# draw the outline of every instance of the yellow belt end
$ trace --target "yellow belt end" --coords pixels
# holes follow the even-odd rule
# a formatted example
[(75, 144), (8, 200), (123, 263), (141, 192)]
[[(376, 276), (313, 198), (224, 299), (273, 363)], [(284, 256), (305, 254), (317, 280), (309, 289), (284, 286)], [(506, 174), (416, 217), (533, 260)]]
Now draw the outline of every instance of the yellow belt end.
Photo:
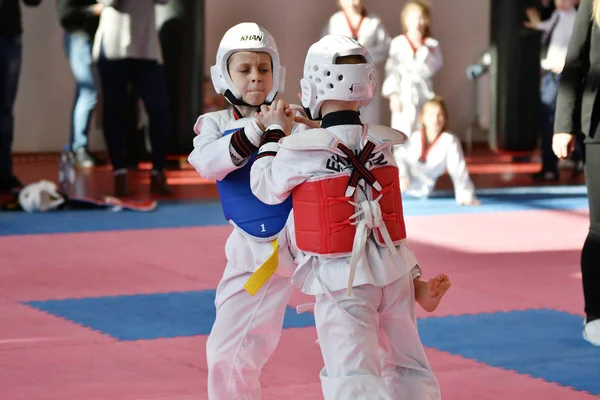
[(278, 255), (279, 245), (276, 239), (271, 242), (273, 250), (272, 254), (268, 258), (252, 275), (244, 285), (244, 289), (252, 296), (256, 294), (260, 289), (268, 280), (275, 272), (278, 266)]

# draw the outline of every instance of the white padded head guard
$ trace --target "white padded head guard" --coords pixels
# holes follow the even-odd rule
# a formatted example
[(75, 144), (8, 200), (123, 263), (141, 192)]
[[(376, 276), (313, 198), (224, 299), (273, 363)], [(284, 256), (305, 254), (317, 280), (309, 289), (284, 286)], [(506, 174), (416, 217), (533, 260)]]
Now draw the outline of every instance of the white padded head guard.
[[(303, 79), (301, 78), (302, 104), (310, 113), (311, 119), (319, 119), (322, 101), (330, 100), (353, 101), (361, 101), (359, 108), (368, 105), (373, 98), (376, 87), (376, 73), (372, 58), (366, 49), (355, 40), (349, 37), (341, 35), (327, 35), (310, 47), (305, 60)], [(341, 56), (360, 55), (366, 59), (367, 64), (336, 64), (336, 60)]]
[(255, 23), (241, 23), (229, 29), (224, 35), (220, 43), (216, 58), (216, 64), (210, 68), (212, 81), (216, 92), (225, 96), (229, 102), (235, 105), (246, 105), (241, 98), (241, 95), (231, 80), (228, 70), (228, 60), (231, 55), (237, 52), (244, 51), (265, 52), (270, 55), (272, 63), (273, 81), (273, 85), (266, 97), (265, 103), (270, 104), (275, 98), (278, 93), (283, 93), (285, 80), (285, 68), (280, 65), (280, 61), (278, 49), (273, 36), (265, 29)]
[(65, 200), (59, 193), (56, 185), (52, 182), (45, 180), (40, 181), (26, 186), (19, 192), (19, 203), (22, 209), (27, 212), (43, 212), (54, 209), (63, 204)]

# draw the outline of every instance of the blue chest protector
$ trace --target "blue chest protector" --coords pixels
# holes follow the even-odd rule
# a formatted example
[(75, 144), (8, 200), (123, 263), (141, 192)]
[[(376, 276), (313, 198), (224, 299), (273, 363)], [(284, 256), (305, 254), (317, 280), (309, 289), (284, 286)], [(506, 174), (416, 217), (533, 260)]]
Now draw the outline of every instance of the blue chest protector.
[[(250, 184), (250, 171), (257, 154), (253, 153), (247, 163), (242, 167), (230, 173), (222, 180), (216, 182), (225, 218), (231, 221), (246, 234), (259, 239), (270, 239), (276, 237), (284, 227), (292, 207), (292, 201), (291, 196), (282, 203), (277, 205), (267, 205), (253, 195)], [(224, 132), (223, 136), (229, 135), (240, 129), (232, 129)]]

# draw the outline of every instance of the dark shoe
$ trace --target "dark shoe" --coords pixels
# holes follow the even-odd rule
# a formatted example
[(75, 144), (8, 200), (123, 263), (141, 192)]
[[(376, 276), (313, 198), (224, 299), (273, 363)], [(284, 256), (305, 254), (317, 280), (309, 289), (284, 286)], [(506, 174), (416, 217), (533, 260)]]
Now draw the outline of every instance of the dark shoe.
[(540, 172), (533, 174), (532, 179), (537, 182), (558, 182), (559, 180), (559, 175), (557, 171), (540, 171)]
[(95, 163), (93, 158), (84, 147), (82, 147), (74, 151), (74, 153), (75, 163), (77, 167), (85, 168), (89, 168), (94, 167)]
[(14, 175), (12, 175), (6, 178), (0, 178), (0, 193), (14, 193), (19, 191), (23, 186), (22, 182)]
[(152, 171), (151, 176), (150, 191), (153, 193), (163, 195), (171, 195), (173, 192), (172, 188), (168, 185), (165, 173), (162, 171)]
[(114, 174), (114, 193), (116, 197), (125, 197), (129, 195), (128, 175), (129, 174), (125, 173)]

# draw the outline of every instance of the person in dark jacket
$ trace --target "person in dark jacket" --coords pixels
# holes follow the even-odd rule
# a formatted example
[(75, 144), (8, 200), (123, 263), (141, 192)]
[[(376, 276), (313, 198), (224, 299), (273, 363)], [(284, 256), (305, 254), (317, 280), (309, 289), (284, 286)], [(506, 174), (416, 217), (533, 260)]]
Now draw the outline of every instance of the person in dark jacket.
[(95, 164), (88, 150), (88, 140), (91, 118), (97, 103), (97, 85), (92, 67), (92, 49), (94, 37), (97, 29), (103, 5), (95, 0), (57, 0), (59, 20), (65, 32), (64, 39), (64, 46), (76, 83), (76, 90), (71, 119), (70, 147), (75, 157), (76, 164), (81, 167), (90, 167)]
[(558, 158), (565, 159), (569, 157), (575, 146), (577, 134), (583, 136), (583, 149), (584, 171), (588, 193), (590, 226), (588, 234), (581, 253), (581, 265), (586, 318), (584, 322), (583, 337), (593, 345), (600, 346), (600, 122), (600, 103), (599, 99), (600, 79), (600, 0), (581, 0), (561, 77), (558, 94), (552, 148)]
[[(21, 36), (22, 28), (21, 6), (19, 0), (1, 0), (0, 5), (0, 192), (11, 192), (19, 189), (23, 186), (13, 172), (12, 157), (12, 147), (14, 132), (14, 119), (13, 112), (21, 66), (22, 48)], [(42, 0), (22, 0), (23, 3), (29, 6), (38, 6)]]

